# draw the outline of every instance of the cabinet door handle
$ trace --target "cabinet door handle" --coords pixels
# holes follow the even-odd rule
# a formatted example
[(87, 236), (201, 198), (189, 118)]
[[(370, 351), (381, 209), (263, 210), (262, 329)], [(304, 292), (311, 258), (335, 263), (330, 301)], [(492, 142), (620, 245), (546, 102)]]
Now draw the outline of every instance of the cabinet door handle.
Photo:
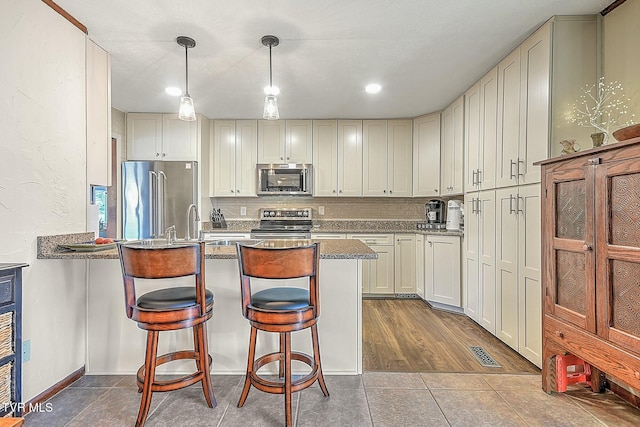
[(234, 191), (232, 188), (230, 191), (233, 195)]
[(156, 157), (159, 157), (160, 155), (160, 153), (156, 153)]
[(344, 191), (340, 190), (339, 189), (339, 193), (342, 193)]
[(284, 160), (284, 158), (282, 157), (280, 157), (280, 160)]
[(438, 193), (438, 189), (434, 189), (434, 192), (437, 193)]
[(476, 206), (476, 213), (479, 214), (481, 213), (480, 204), (480, 199), (478, 198), (476, 199), (475, 200), (477, 205)]
[(389, 194), (392, 194), (392, 190), (389, 190)]
[(430, 247), (431, 245), (432, 247), (433, 242), (432, 241), (428, 241)]
[(383, 193), (386, 194), (386, 190), (383, 190)]
[(591, 251), (593, 249), (591, 245), (587, 243), (586, 242), (583, 246), (583, 250), (586, 251)]
[(473, 186), (477, 185), (476, 178), (477, 170), (473, 170), (472, 173), (472, 184)]
[(517, 175), (515, 175), (513, 171), (513, 167), (517, 165), (513, 160), (510, 160), (510, 179), (517, 179)]
[(473, 198), (471, 200), (471, 209), (472, 209), (471, 213), (474, 214), (476, 213), (475, 206), (475, 200), (477, 199)]
[(519, 213), (524, 213), (524, 210), (520, 208), (520, 202), (522, 199), (522, 203), (524, 206), (524, 198), (519, 196), (517, 196), (516, 199), (516, 212)]
[(477, 183), (478, 187), (480, 185), (482, 181), (481, 180), (481, 172), (482, 172), (479, 168), (477, 171)]
[(240, 193), (240, 190), (238, 189), (237, 188), (236, 193)]
[[(522, 163), (523, 167), (525, 162), (522, 159), (521, 161), (518, 157), (517, 164), (517, 175), (520, 176), (524, 177), (524, 173), (520, 173), (520, 163), (521, 165)], [(524, 170), (524, 166), (523, 168)]]
[(510, 194), (509, 198), (510, 200), (509, 209), (509, 213), (512, 214), (516, 213), (515, 209), (513, 207), (513, 202), (514, 198), (513, 195)]
[(332, 189), (332, 193), (336, 193), (336, 192), (335, 188), (333, 191)]
[(564, 336), (563, 332), (558, 330), (555, 332), (556, 336), (557, 336), (561, 338), (565, 337)]

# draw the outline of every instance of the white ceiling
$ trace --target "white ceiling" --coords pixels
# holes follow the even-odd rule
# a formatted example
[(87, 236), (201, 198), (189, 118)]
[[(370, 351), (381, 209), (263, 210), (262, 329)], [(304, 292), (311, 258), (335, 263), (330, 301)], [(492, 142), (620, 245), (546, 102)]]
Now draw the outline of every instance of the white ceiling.
[[(177, 86), (184, 89), (184, 49), (175, 42), (176, 36), (185, 35), (196, 39), (197, 46), (189, 51), (189, 87), (197, 112), (211, 118), (257, 119), (261, 117), (264, 97), (263, 88), (268, 85), (268, 49), (259, 42), (263, 35), (272, 34), (280, 38), (280, 45), (272, 49), (274, 85), (280, 88), (278, 99), (281, 118), (388, 118), (411, 117), (443, 109), (552, 15), (564, 15), (598, 13), (613, 0), (244, 0), (222, 1), (200, 0), (55, 0), (58, 4), (88, 28), (89, 37), (112, 55), (112, 105), (125, 112), (177, 112), (179, 99), (165, 94), (165, 86)], [(364, 85), (378, 81), (384, 88), (376, 95), (365, 94)]]

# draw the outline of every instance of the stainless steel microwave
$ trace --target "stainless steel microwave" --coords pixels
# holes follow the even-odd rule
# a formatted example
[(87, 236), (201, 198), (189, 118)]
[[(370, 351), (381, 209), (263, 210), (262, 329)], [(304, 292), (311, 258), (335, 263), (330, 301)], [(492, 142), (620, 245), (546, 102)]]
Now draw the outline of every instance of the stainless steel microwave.
[(312, 196), (312, 164), (257, 164), (257, 178), (258, 182), (257, 189), (257, 195), (301, 195)]

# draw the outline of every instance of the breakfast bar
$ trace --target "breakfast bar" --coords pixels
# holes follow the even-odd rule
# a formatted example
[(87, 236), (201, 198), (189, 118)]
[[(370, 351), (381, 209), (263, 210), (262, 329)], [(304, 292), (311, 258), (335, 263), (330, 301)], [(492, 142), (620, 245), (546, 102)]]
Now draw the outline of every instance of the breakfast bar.
[[(68, 251), (60, 248), (60, 244), (92, 240), (82, 233), (71, 235), (38, 237), (38, 257), (42, 259), (74, 259), (87, 261), (87, 354), (85, 370), (87, 374), (134, 374), (144, 360), (145, 333), (125, 316), (121, 267), (115, 247), (97, 251)], [(376, 254), (359, 240), (323, 240), (320, 246), (320, 283), (321, 315), (318, 325), (323, 370), (326, 374), (349, 375), (362, 374), (362, 259), (375, 259)], [(207, 324), (209, 339), (209, 349), (213, 359), (212, 374), (245, 374), (250, 327), (242, 315), (239, 277), (235, 245), (206, 245), (205, 277), (206, 285), (214, 294), (214, 314)], [(165, 353), (192, 346), (193, 338), (190, 330), (166, 332), (160, 339), (159, 353)], [(258, 335), (257, 354), (264, 354), (278, 349), (277, 334)], [(189, 362), (178, 361), (162, 366), (157, 372), (168, 374), (189, 372), (192, 368)], [(308, 333), (293, 333), (292, 340), (295, 349), (311, 353), (311, 341)], [(143, 282), (137, 284), (140, 293), (150, 292), (152, 284)], [(265, 240), (262, 245), (295, 244), (296, 241), (273, 241)], [(296, 286), (296, 280), (284, 281), (283, 286)], [(294, 364), (293, 369), (300, 368)]]

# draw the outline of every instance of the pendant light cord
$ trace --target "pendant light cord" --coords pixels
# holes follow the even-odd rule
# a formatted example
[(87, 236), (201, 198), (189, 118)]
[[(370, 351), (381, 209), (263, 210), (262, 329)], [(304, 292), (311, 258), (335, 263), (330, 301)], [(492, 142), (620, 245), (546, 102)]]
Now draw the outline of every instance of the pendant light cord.
[(272, 47), (272, 43), (270, 43), (269, 46), (270, 64), (270, 88), (272, 88), (273, 87), (272, 82), (272, 57), (271, 53)]
[(185, 78), (186, 82), (185, 87), (185, 95), (188, 96), (189, 96), (188, 84), (188, 46), (185, 45)]

